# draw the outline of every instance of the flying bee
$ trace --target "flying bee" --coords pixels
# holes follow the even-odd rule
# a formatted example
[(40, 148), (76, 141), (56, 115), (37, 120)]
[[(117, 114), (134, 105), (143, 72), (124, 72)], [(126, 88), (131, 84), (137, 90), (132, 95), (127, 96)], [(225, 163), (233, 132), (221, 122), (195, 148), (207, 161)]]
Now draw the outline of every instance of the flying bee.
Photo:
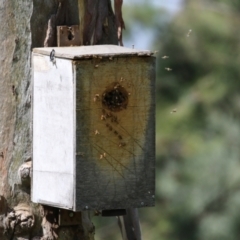
[(177, 109), (173, 109), (171, 112), (171, 114), (174, 113), (178, 112), (177, 111)]
[(190, 29), (187, 34), (187, 37), (189, 37), (192, 31), (191, 29)]
[(170, 56), (166, 56), (166, 55), (161, 58), (163, 59), (168, 59), (169, 57)]
[(165, 70), (169, 71), (173, 71), (172, 70), (171, 68), (165, 68)]

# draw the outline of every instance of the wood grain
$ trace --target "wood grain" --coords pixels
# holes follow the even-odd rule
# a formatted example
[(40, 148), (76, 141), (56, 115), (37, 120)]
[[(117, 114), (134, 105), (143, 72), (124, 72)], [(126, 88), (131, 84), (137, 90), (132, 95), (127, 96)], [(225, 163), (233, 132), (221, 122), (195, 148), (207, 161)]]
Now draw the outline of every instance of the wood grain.
[[(154, 73), (155, 59), (151, 57), (147, 58), (141, 57), (128, 57), (124, 58), (118, 57), (111, 61), (107, 60), (102, 60), (78, 61), (76, 64), (77, 87), (76, 92), (76, 117), (77, 127), (76, 132), (77, 142), (76, 147), (77, 151), (76, 170), (77, 183), (76, 194), (76, 209), (82, 209), (86, 207), (93, 209), (104, 209), (149, 206), (153, 205), (154, 185), (155, 137), (154, 124)], [(118, 89), (127, 93), (128, 103), (122, 109), (114, 111), (103, 104), (104, 94), (112, 89), (112, 91)], [(88, 192), (84, 189), (92, 189)]]

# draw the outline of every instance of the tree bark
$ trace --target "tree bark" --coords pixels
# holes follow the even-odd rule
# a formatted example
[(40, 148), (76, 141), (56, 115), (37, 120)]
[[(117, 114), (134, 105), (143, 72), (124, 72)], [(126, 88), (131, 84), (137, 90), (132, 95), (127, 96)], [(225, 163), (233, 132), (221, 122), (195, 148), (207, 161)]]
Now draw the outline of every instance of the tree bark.
[[(0, 46), (0, 127), (0, 239), (17, 240), (30, 239), (35, 240), (44, 239), (48, 240), (53, 239), (67, 240), (78, 239), (89, 240), (94, 238), (94, 228), (88, 217), (88, 212), (82, 213), (82, 224), (78, 226), (62, 227), (57, 224), (56, 218), (58, 213), (58, 209), (50, 208), (31, 203), (30, 192), (31, 160), (31, 143), (32, 139), (31, 130), (31, 49), (35, 47), (43, 47), (48, 27), (48, 22), (51, 17), (56, 16), (60, 6), (62, 11), (55, 20), (55, 24), (64, 25), (70, 25), (79, 24), (78, 4), (78, 0), (51, 0), (47, 1), (37, 0), (24, 0), (20, 1), (12, 0), (2, 0), (0, 4), (0, 24), (1, 22)], [(79, 0), (84, 7), (79, 18), (83, 20), (83, 44), (100, 44), (105, 43), (117, 44), (118, 42), (115, 20), (110, 0)], [(91, 7), (93, 2), (97, 3), (96, 9)], [(53, 41), (49, 45), (57, 46), (53, 37)], [(91, 29), (88, 28), (90, 23)]]

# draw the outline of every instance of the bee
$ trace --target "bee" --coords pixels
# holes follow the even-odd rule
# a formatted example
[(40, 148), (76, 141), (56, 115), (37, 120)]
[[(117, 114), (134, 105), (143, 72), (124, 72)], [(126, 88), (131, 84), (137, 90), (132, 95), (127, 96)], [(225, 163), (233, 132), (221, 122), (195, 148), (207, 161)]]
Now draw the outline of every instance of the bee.
[(126, 146), (126, 143), (122, 142), (119, 144), (119, 147), (123, 147)]
[(171, 114), (174, 113), (178, 112), (177, 111), (177, 109), (173, 109), (171, 112)]
[(101, 133), (97, 130), (95, 130), (95, 135), (99, 135)]
[(172, 70), (171, 68), (165, 68), (165, 70), (169, 71), (173, 71)]
[(166, 55), (162, 57), (162, 59), (166, 59), (170, 57), (168, 56), (166, 56)]
[(96, 94), (93, 100), (94, 100), (95, 103), (99, 98), (99, 94)]
[(101, 115), (101, 120), (106, 120), (106, 116), (105, 115)]
[(191, 29), (190, 29), (187, 34), (187, 37), (189, 37), (192, 31)]
[(118, 84), (117, 83), (114, 87), (114, 89), (116, 89), (121, 85)]

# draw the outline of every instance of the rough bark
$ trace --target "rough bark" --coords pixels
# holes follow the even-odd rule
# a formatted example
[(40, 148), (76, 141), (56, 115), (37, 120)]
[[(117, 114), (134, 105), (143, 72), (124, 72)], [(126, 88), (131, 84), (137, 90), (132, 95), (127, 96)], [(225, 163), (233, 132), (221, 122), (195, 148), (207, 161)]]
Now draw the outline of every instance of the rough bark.
[[(16, 1), (3, 0), (0, 4), (0, 13), (1, 31), (0, 38), (1, 42), (0, 49), (0, 62), (1, 66), (0, 71), (0, 143), (0, 180), (1, 184), (0, 191), (0, 239), (39, 239), (43, 237), (43, 232), (41, 226), (42, 219), (41, 210), (40, 206), (31, 202), (30, 195), (30, 187), (29, 180), (30, 174), (28, 162), (31, 156), (31, 47), (42, 47), (47, 27), (47, 23), (50, 16), (56, 12), (58, 5), (57, 1), (28, 0)], [(83, 228), (83, 226), (71, 227), (64, 230), (58, 229), (58, 239), (73, 239), (75, 234), (79, 238), (85, 235), (84, 231), (78, 231), (82, 234), (76, 233), (76, 229)], [(65, 19), (67, 24), (71, 24), (78, 23), (77, 1), (71, 1), (68, 6), (68, 12), (71, 8), (71, 16)], [(69, 232), (70, 238), (65, 236), (65, 232)], [(91, 237), (80, 238), (82, 239), (91, 239)]]
[(30, 121), (31, 94), (30, 91), (30, 63), (31, 37), (30, 20), (32, 12), (32, 1), (13, 1), (3, 0), (0, 5), (0, 14), (1, 30), (0, 38), (1, 42), (0, 49), (1, 55), (0, 59), (1, 63), (0, 80), (1, 84), (0, 91), (0, 108), (1, 112), (0, 119), (0, 150), (1, 154), (0, 161), (0, 178), (1, 186), (0, 190), (1, 200), (1, 231), (0, 239), (7, 239), (30, 239), (33, 232), (37, 235), (40, 230), (39, 223), (41, 222), (38, 216), (38, 207), (33, 204), (30, 200), (29, 189), (22, 188), (18, 174), (18, 169), (22, 163), (30, 158), (31, 154)]
[[(94, 228), (86, 211), (82, 215), (82, 224), (77, 226), (64, 227), (58, 226), (57, 219), (58, 209), (38, 205), (31, 202), (30, 193), (31, 161), (31, 68), (31, 49), (34, 47), (44, 47), (44, 40), (47, 40), (46, 46), (56, 46), (56, 25), (70, 25), (79, 24), (78, 4), (78, 0), (24, 0), (20, 1), (12, 0), (2, 0), (0, 4), (0, 23), (1, 21), (0, 47), (0, 149), (0, 239), (21, 240), (27, 239), (38, 240), (48, 240), (53, 239), (68, 240), (76, 239), (89, 240), (94, 238)], [(117, 28), (125, 26), (119, 14), (116, 20), (112, 9), (110, 0), (79, 0), (84, 7), (80, 17), (83, 21), (83, 44), (104, 44), (109, 43), (114, 44), (118, 44), (118, 39)], [(91, 6), (95, 1), (97, 4), (96, 9)], [(118, 20), (122, 21), (120, 26)], [(47, 33), (50, 37), (46, 38)]]

